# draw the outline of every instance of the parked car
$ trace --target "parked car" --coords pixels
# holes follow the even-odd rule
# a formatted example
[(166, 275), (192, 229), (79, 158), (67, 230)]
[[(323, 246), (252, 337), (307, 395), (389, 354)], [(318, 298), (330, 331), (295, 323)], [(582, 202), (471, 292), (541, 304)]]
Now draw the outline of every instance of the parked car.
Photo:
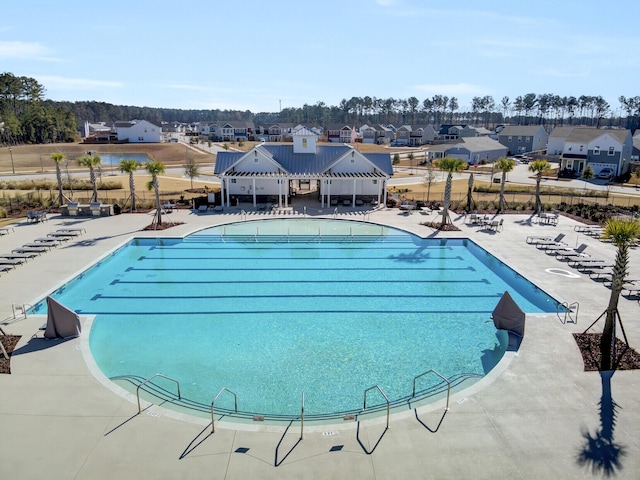
[(605, 167), (607, 168), (604, 168), (599, 172), (598, 177), (600, 179), (609, 179), (613, 177), (614, 173), (613, 169), (611, 168)]

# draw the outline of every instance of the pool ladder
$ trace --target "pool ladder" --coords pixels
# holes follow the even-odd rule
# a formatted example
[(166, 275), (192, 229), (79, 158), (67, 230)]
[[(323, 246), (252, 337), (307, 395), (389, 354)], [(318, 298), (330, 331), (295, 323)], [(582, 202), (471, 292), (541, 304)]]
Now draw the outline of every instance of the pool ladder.
[[(557, 305), (557, 315), (563, 324), (570, 323), (577, 324), (578, 319), (579, 307), (579, 303), (577, 302), (570, 303), (566, 302), (563, 302)], [(561, 309), (565, 310), (564, 311), (564, 315), (565, 316), (561, 317)], [(575, 317), (571, 314), (575, 312)]]

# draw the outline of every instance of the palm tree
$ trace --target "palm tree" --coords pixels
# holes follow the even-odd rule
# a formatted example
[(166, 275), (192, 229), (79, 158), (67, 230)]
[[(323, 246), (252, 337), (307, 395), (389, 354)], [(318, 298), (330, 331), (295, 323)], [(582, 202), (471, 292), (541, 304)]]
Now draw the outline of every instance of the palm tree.
[(131, 203), (131, 211), (136, 211), (136, 204), (135, 187), (134, 172), (142, 165), (135, 160), (131, 158), (125, 159), (124, 158), (120, 160), (120, 172), (129, 174), (129, 183)]
[(586, 190), (587, 185), (587, 181), (594, 178), (595, 176), (593, 169), (589, 163), (584, 169), (582, 173), (582, 178), (585, 182), (584, 189)]
[(540, 196), (540, 185), (542, 178), (543, 174), (548, 173), (551, 169), (551, 164), (547, 160), (543, 160), (537, 159), (530, 163), (528, 170), (536, 174), (536, 213), (540, 214), (542, 210), (542, 204)]
[(88, 153), (76, 159), (77, 163), (81, 166), (89, 168), (90, 176), (90, 180), (92, 184), (93, 189), (92, 202), (97, 202), (98, 197), (97, 186), (97, 180), (95, 170), (95, 168), (100, 166), (102, 161), (100, 155), (92, 153)]
[(442, 217), (441, 228), (444, 227), (449, 220), (449, 216), (448, 209), (449, 211), (452, 185), (452, 177), (454, 172), (458, 173), (464, 170), (468, 163), (460, 158), (444, 157), (437, 162), (437, 166), (440, 170), (448, 172), (444, 195), (444, 201)]
[(152, 177), (151, 181), (147, 182), (147, 190), (154, 190), (155, 194), (156, 206), (156, 210), (157, 224), (160, 225), (162, 224), (161, 213), (161, 206), (160, 202), (159, 189), (158, 176), (165, 172), (165, 166), (161, 162), (156, 161), (152, 162), (147, 162), (145, 165), (146, 170)]
[(473, 190), (474, 178), (474, 174), (472, 171), (469, 176), (468, 183), (467, 202), (467, 206), (466, 211), (469, 212), (473, 209), (473, 195), (472, 197)]
[(60, 164), (61, 166), (62, 161), (66, 159), (66, 154), (57, 152), (50, 155), (51, 159), (55, 162), (56, 168), (56, 175), (58, 186), (58, 204), (62, 205), (64, 195), (63, 192), (63, 187), (62, 174)]
[(499, 213), (503, 211), (505, 207), (505, 201), (504, 194), (506, 178), (506, 174), (514, 169), (516, 164), (513, 159), (509, 159), (505, 157), (500, 157), (494, 164), (494, 168), (498, 170), (502, 171), (501, 184), (498, 212)]
[(601, 357), (600, 371), (612, 370), (613, 365), (613, 355), (616, 338), (615, 331), (615, 321), (618, 315), (618, 302), (622, 291), (624, 280), (628, 272), (629, 254), (630, 245), (640, 236), (640, 223), (633, 219), (610, 219), (606, 222), (604, 231), (602, 235), (603, 239), (610, 239), (617, 248), (616, 258), (613, 270), (609, 303), (606, 311), (605, 324), (600, 345)]

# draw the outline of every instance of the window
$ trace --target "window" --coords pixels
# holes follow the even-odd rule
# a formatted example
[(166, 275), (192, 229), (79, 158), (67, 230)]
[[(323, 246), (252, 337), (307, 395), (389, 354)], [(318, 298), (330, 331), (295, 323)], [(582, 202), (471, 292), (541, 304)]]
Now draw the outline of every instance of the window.
[(528, 142), (530, 142), (531, 141), (531, 137), (527, 136), (526, 138), (525, 136), (525, 141)]
[(596, 155), (600, 155), (600, 147), (598, 146), (594, 146), (593, 154)]
[(512, 142), (512, 136), (508, 136), (508, 141), (511, 142)]
[(609, 147), (608, 155), (611, 156), (613, 156), (615, 152), (613, 145), (612, 147)]
[(582, 145), (580, 145), (579, 150), (581, 153), (583, 150), (584, 146)]
[(522, 136), (518, 136), (518, 142), (521, 142), (522, 140)]
[(307, 147), (307, 138), (303, 138), (302, 141), (302, 146), (305, 150)]
[(138, 138), (139, 143), (140, 142), (144, 141), (144, 137), (140, 136)]
[(373, 179), (372, 181), (375, 186), (378, 182), (378, 180), (377, 179)]
[(231, 178), (231, 183), (234, 184), (236, 183), (236, 178)]

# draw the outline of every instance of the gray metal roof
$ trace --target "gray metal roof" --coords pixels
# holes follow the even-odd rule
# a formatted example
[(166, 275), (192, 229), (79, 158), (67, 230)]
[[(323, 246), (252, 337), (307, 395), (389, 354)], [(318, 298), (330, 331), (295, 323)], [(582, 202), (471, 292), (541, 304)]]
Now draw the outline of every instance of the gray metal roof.
[[(330, 146), (326, 145), (318, 146), (315, 153), (293, 153), (293, 145), (263, 144), (254, 148), (267, 156), (280, 165), (284, 172), (295, 175), (317, 175), (322, 174), (339, 158), (354, 148), (344, 145)], [(231, 152), (225, 151), (217, 154), (214, 171), (216, 175), (227, 171), (247, 153), (243, 152)], [(390, 177), (393, 173), (393, 169), (390, 155), (385, 153), (373, 153), (366, 154), (358, 152), (368, 160), (379, 170)]]

